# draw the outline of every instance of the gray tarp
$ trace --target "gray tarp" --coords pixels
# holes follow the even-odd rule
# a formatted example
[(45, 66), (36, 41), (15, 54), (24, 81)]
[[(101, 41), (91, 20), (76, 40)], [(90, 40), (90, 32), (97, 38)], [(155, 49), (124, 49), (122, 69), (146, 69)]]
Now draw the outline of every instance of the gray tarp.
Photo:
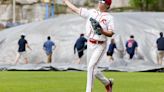
[[(0, 69), (3, 70), (48, 70), (52, 69), (57, 70), (66, 70), (71, 69), (82, 70), (86, 70), (86, 51), (84, 56), (80, 65), (76, 64), (75, 62), (77, 59), (77, 55), (74, 55), (73, 51), (73, 47), (76, 40), (80, 34), (85, 32), (85, 20), (79, 16), (75, 15), (67, 14), (69, 15), (62, 15), (54, 18), (39, 22), (36, 22), (24, 25), (9, 29), (0, 32)], [(99, 65), (99, 67), (106, 70), (131, 71), (143, 71), (157, 69), (164, 67), (162, 66), (156, 65), (156, 40), (160, 31), (164, 31), (164, 13), (140, 13), (111, 13), (114, 17), (115, 21), (115, 35), (112, 37), (116, 39), (118, 49), (122, 50), (125, 49), (125, 44), (130, 35), (134, 34), (136, 40), (139, 46), (137, 54), (133, 60), (128, 60), (128, 57), (125, 52), (121, 53), (116, 50), (114, 56), (115, 62), (109, 62), (108, 58), (105, 53)], [(16, 56), (17, 48), (17, 42), (20, 37), (21, 33), (26, 33), (26, 38), (29, 44), (33, 50), (32, 51), (28, 50), (27, 51), (30, 63), (25, 65), (22, 59), (20, 61), (18, 65), (14, 65), (14, 60)], [(42, 48), (44, 42), (49, 34), (55, 42), (57, 47), (53, 55), (53, 60), (52, 64), (45, 64), (46, 56)], [(110, 37), (108, 42), (110, 42)]]
[(40, 0), (17, 0), (15, 1), (21, 4), (30, 4), (38, 2)]

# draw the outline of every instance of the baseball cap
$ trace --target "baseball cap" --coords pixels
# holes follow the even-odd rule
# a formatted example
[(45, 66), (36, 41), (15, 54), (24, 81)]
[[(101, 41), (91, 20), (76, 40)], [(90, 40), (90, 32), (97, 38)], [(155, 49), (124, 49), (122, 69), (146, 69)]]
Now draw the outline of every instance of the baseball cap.
[(112, 2), (112, 0), (99, 0), (100, 3), (102, 3), (106, 4), (110, 6)]

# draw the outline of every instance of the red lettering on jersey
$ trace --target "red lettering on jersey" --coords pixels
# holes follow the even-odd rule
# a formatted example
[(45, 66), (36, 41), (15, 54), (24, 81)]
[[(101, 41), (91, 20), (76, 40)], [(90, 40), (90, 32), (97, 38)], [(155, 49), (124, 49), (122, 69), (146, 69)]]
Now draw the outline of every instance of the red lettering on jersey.
[(105, 24), (107, 20), (105, 19), (103, 19), (99, 22), (103, 22), (101, 23)]

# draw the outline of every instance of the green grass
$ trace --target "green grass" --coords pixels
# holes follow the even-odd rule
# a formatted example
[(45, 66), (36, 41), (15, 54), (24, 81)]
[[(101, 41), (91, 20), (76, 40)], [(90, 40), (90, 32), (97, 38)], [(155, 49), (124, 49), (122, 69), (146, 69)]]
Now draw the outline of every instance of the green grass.
[[(0, 92), (85, 92), (86, 78), (86, 72), (64, 72), (46, 71), (4, 71), (0, 72)], [(121, 72), (105, 72), (105, 74), (107, 77), (111, 77), (115, 79), (115, 83), (114, 85), (113, 92), (164, 92), (164, 73), (155, 73), (137, 72), (133, 73)], [(104, 86), (97, 80), (95, 80), (93, 92), (105, 92)]]

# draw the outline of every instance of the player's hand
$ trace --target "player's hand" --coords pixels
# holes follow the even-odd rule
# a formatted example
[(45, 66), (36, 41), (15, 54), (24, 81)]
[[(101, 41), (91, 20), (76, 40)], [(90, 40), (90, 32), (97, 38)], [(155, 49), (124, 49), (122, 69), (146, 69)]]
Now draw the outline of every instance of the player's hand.
[(67, 1), (70, 1), (68, 0), (63, 0), (64, 5)]

